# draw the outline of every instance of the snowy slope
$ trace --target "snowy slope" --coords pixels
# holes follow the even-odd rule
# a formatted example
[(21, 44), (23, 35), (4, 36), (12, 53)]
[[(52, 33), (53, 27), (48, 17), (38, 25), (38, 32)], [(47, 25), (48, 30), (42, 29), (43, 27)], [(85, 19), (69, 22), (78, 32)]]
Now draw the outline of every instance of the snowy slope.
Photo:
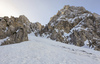
[(29, 40), (31, 41), (28, 41), (17, 44), (8, 45), (4, 46), (0, 46), (0, 64), (100, 64), (100, 52), (98, 51), (97, 51), (90, 49), (79, 47), (77, 47), (75, 46), (62, 43), (53, 41), (51, 40), (39, 37), (36, 37), (32, 35), (34, 34), (30, 34), (29, 36)]

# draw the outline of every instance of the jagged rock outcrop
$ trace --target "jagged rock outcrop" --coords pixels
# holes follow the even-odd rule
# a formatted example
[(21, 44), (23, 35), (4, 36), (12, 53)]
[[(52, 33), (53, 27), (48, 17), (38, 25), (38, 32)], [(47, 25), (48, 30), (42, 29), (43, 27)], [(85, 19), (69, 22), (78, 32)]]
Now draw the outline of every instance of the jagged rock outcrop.
[(38, 33), (41, 36), (46, 36), (46, 37), (51, 39), (54, 40), (59, 41), (64, 43), (73, 44), (79, 46), (83, 46), (93, 48), (97, 50), (100, 50), (100, 19), (99, 15), (98, 15), (94, 13), (92, 13), (88, 11), (83, 7), (78, 7), (66, 5), (65, 7), (64, 5), (64, 8), (58, 11), (58, 13), (51, 18), (49, 23)]
[(27, 33), (27, 29), (28, 25), (26, 27), (25, 24), (29, 23), (25, 21), (27, 19), (22, 19), (26, 16), (20, 16), (19, 18), (11, 17), (12, 18), (5, 17), (1, 18), (0, 25), (0, 39), (8, 38), (3, 42), (2, 41), (1, 45), (5, 45), (9, 44), (18, 43), (23, 41), (27, 41), (28, 39)]
[(41, 30), (42, 26), (40, 23), (31, 23), (24, 15), (20, 15), (22, 16), (19, 16), (19, 18), (14, 17), (8, 18), (9, 17), (4, 17), (0, 18), (0, 39), (6, 39), (0, 44), (3, 45), (11, 44), (15, 43), (19, 43), (23, 41), (28, 41), (28, 34), (32, 32), (34, 31), (32, 30), (38, 30), (36, 31)]

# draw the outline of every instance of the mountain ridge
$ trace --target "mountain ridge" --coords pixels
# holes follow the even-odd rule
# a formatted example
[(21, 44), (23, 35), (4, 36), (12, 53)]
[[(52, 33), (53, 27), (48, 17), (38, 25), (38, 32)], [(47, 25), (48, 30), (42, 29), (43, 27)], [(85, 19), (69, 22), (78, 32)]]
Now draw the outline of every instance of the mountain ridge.
[[(17, 20), (17, 18), (12, 19), (11, 22), (13, 22), (13, 21), (17, 23), (18, 25), (21, 22), (22, 27), (26, 26), (25, 27), (25, 28), (22, 29), (26, 31), (24, 31), (26, 36), (18, 36), (21, 37), (27, 37), (27, 41), (28, 39), (27, 34), (32, 33), (30, 32), (34, 32), (35, 36), (37, 36), (49, 38), (53, 40), (59, 41), (64, 43), (76, 45), (77, 46), (93, 48), (96, 50), (99, 50), (100, 52), (100, 15), (96, 14), (97, 13), (92, 13), (88, 11), (83, 7), (78, 7), (66, 5), (62, 8), (64, 9), (59, 10), (57, 14), (52, 17), (51, 18), (48, 24), (45, 25), (47, 26), (44, 26), (37, 22), (38, 23), (32, 23), (24, 16), (20, 16)], [(2, 21), (2, 18), (0, 22), (6, 25), (7, 27), (7, 24), (6, 24), (8, 22), (9, 18), (7, 19), (4, 18), (5, 22), (5, 23), (3, 23), (4, 21)], [(11, 44), (7, 42), (9, 41), (7, 41), (3, 44), (5, 45), (6, 44)], [(3, 29), (6, 30), (6, 26), (5, 28), (1, 27), (3, 28), (0, 28), (2, 31)], [(17, 31), (19, 29), (15, 30), (14, 31), (13, 33)], [(3, 38), (7, 37), (9, 36), (6, 36)], [(22, 33), (21, 31), (19, 34)], [(12, 32), (11, 29), (10, 32)], [(17, 36), (13, 37), (16, 38), (16, 37)], [(11, 40), (13, 38), (12, 36)], [(18, 42), (23, 42), (21, 41), (20, 41)], [(1, 31), (0, 33), (2, 33)], [(25, 41), (24, 39), (23, 41)], [(18, 22), (19, 20), (19, 23)], [(4, 34), (3, 35), (4, 37)]]

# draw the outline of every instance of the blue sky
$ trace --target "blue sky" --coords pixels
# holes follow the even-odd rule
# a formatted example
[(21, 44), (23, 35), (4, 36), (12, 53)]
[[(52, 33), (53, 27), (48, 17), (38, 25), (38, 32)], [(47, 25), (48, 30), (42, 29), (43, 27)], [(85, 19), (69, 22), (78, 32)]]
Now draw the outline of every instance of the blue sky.
[(63, 5), (78, 6), (82, 6), (86, 8), (88, 10), (92, 12), (94, 12), (100, 14), (100, 7), (99, 9), (100, 4), (100, 0), (0, 0), (0, 9), (1, 7), (0, 12), (0, 16), (12, 16), (10, 15), (15, 16), (24, 15), (32, 22), (40, 22), (40, 23), (45, 25), (46, 24), (48, 23), (51, 17), (55, 15), (58, 11), (59, 10), (63, 8), (65, 6)]

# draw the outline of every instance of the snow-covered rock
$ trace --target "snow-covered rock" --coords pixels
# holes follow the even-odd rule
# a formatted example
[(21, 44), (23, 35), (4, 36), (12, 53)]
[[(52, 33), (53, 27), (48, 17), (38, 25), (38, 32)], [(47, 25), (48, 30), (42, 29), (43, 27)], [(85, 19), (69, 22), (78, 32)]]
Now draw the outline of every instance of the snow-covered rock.
[[(40, 36), (44, 35), (44, 34), (48, 35), (46, 34), (50, 35), (47, 37), (53, 40), (59, 41), (65, 43), (71, 44), (79, 46), (84, 46), (85, 44), (83, 43), (87, 40), (89, 40), (88, 43), (90, 44), (86, 47), (90, 48), (94, 48), (98, 46), (98, 47), (100, 46), (98, 43), (100, 42), (100, 40), (97, 40), (100, 39), (100, 17), (96, 17), (100, 15), (95, 15), (95, 14), (88, 11), (83, 7), (78, 7), (66, 5), (65, 7), (64, 5), (64, 8), (58, 11), (58, 13), (51, 18), (49, 23), (45, 26), (43, 30), (40, 31)], [(93, 37), (97, 38), (97, 39), (93, 39)], [(99, 50), (100, 50), (99, 48), (98, 48)]]

